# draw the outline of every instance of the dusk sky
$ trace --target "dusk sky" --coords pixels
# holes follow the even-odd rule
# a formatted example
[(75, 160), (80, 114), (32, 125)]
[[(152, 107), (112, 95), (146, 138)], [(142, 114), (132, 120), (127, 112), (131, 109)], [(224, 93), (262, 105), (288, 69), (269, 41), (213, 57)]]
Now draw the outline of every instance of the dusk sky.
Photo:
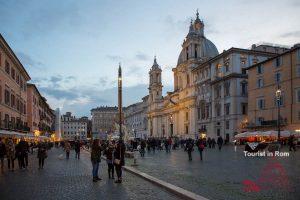
[(217, 47), (220, 52), (231, 47), (250, 48), (251, 44), (264, 42), (280, 44), (290, 46), (300, 42), (300, 0), (228, 0), (224, 1), (210, 0), (153, 0), (149, 1), (135, 0), (112, 1), (96, 0), (77, 1), (65, 0), (37, 0), (15, 1), (0, 0), (0, 32), (17, 55), (32, 78), (31, 82), (36, 84), (53, 109), (60, 107), (63, 112), (70, 111), (79, 116), (85, 115), (89, 117), (91, 108), (103, 105), (117, 105), (117, 75), (118, 63), (122, 62), (123, 74), (123, 97), (125, 106), (137, 102), (148, 93), (148, 72), (153, 62), (153, 56), (157, 55), (157, 60), (163, 71), (164, 93), (173, 89), (173, 78), (171, 69), (176, 66), (182, 43), (187, 33), (191, 18), (195, 18), (196, 9), (199, 9), (199, 14), (205, 25), (205, 34)]

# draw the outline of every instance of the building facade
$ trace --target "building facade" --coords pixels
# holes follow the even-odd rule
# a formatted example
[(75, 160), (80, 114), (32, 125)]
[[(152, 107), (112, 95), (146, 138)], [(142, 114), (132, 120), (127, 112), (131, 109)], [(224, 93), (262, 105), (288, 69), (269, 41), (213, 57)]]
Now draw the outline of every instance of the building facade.
[(63, 139), (66, 140), (75, 140), (77, 139), (82, 140), (86, 140), (87, 138), (87, 129), (88, 123), (85, 118), (76, 118), (74, 115), (73, 117), (71, 112), (66, 112), (66, 114), (62, 115), (61, 118), (61, 134)]
[(149, 73), (150, 78), (149, 89), (148, 123), (149, 137), (172, 137), (174, 136), (186, 138), (192, 138), (196, 137), (197, 133), (195, 121), (196, 115), (196, 94), (192, 72), (193, 68), (219, 54), (215, 45), (204, 36), (204, 23), (199, 19), (199, 15), (198, 11), (194, 22), (191, 21), (189, 31), (182, 45), (182, 49), (178, 59), (177, 66), (172, 70), (174, 75), (174, 91), (168, 92), (167, 96), (163, 97), (162, 94), (161, 69), (157, 62), (155, 57), (154, 63)]
[(261, 61), (265, 60), (278, 54), (265, 51), (261, 51), (254, 49), (257, 46), (253, 46), (253, 48), (249, 50), (248, 49), (232, 48), (207, 61), (193, 69), (197, 98), (197, 111), (196, 126), (199, 133), (204, 134), (204, 136), (214, 138), (221, 136), (228, 141), (232, 140), (235, 134), (241, 131), (242, 125), (247, 118), (248, 100), (248, 83), (247, 79), (246, 68)]
[(114, 131), (115, 127), (114, 128), (115, 122), (119, 121), (118, 120), (118, 107), (114, 107), (102, 106), (103, 107), (98, 107), (91, 110), (92, 119), (92, 132), (95, 133), (111, 133)]
[(52, 110), (47, 102), (46, 98), (43, 97), (40, 93), (35, 84), (27, 83), (27, 116), (28, 126), (31, 132), (40, 132), (37, 134), (44, 135), (48, 132), (48, 134), (54, 131), (55, 131), (55, 114), (54, 110)]
[(61, 119), (60, 110), (58, 107), (55, 111), (55, 140), (61, 140), (62, 136), (61, 129)]
[(27, 122), (27, 87), (26, 83), (31, 79), (29, 75), (22, 64), (9, 46), (4, 39), (0, 33), (0, 125), (1, 129), (13, 130), (24, 131), (30, 131)]
[[(249, 95), (247, 128), (251, 130), (277, 130), (278, 116), (278, 107), (280, 107), (280, 115), (279, 120), (281, 129), (293, 131), (300, 129), (300, 46), (299, 44), (281, 54), (269, 59), (249, 67), (248, 70), (248, 83)], [(277, 101), (276, 92), (279, 88), (281, 91), (281, 96)]]
[(139, 138), (143, 138), (143, 139), (148, 137), (148, 128), (147, 130), (148, 123), (147, 118), (148, 100), (148, 96), (144, 96), (146, 97), (142, 98), (142, 102), (139, 102), (131, 105), (123, 109), (124, 115), (124, 124), (131, 135), (132, 137)]

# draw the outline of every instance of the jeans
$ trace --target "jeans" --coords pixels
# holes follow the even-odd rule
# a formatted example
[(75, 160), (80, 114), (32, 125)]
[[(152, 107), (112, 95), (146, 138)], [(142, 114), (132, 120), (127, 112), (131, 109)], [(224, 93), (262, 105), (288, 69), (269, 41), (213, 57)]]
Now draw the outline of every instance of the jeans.
[(75, 152), (75, 159), (80, 159), (80, 150), (79, 152)]
[(93, 168), (92, 172), (93, 178), (94, 178), (98, 177), (99, 163), (100, 162), (92, 162), (92, 166)]
[(190, 151), (188, 151), (188, 154), (189, 160), (192, 160), (192, 152)]
[(70, 152), (66, 152), (66, 159), (69, 159)]

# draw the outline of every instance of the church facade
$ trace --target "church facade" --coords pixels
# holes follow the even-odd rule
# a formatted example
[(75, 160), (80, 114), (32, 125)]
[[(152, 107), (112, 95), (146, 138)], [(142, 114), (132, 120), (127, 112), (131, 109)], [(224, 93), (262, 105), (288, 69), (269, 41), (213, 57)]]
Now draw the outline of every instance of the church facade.
[(287, 49), (276, 46), (264, 45), (257, 46), (253, 44), (251, 49), (231, 48), (219, 54), (215, 45), (205, 37), (204, 30), (204, 23), (200, 20), (197, 12), (195, 21), (191, 21), (188, 33), (183, 42), (181, 52), (176, 67), (172, 69), (174, 78), (174, 91), (168, 92), (166, 96), (162, 96), (162, 72), (161, 68), (157, 62), (156, 57), (149, 73), (149, 90), (147, 114), (148, 124), (148, 137), (169, 137), (192, 138), (206, 137), (215, 138), (221, 136), (227, 141), (232, 141), (234, 135), (243, 130), (248, 121), (248, 77), (246, 69), (250, 66), (263, 61), (278, 54)]
[(192, 70), (204, 62), (218, 55), (218, 51), (215, 45), (204, 36), (204, 23), (199, 18), (199, 14), (197, 11), (195, 22), (191, 21), (188, 33), (182, 45), (182, 49), (178, 59), (177, 66), (172, 69), (174, 77), (174, 91), (170, 92), (164, 97), (162, 95), (162, 86), (161, 75), (162, 71), (155, 58), (152, 66), (149, 72), (149, 88), (148, 111), (148, 129), (150, 137), (172, 137), (195, 138), (198, 134), (196, 123), (197, 109), (197, 94), (196, 87), (194, 83), (196, 81), (194, 76)]

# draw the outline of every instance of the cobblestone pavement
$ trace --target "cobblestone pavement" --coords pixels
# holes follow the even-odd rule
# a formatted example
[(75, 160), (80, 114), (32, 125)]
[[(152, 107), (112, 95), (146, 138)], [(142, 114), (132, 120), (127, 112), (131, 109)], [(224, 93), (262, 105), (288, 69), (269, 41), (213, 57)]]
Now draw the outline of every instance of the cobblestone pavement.
[(140, 178), (129, 173), (124, 172), (124, 180), (122, 184), (116, 184), (111, 180), (108, 179), (105, 161), (102, 161), (100, 169), (100, 176), (103, 180), (93, 184), (91, 177), (91, 165), (88, 152), (83, 151), (80, 160), (75, 160), (74, 152), (71, 153), (70, 160), (61, 160), (57, 157), (64, 151), (56, 149), (51, 149), (43, 170), (38, 170), (36, 154), (30, 156), (29, 166), (27, 170), (20, 170), (18, 169), (13, 172), (7, 172), (6, 168), (3, 174), (0, 173), (0, 200), (35, 200), (39, 199), (43, 200), (58, 199), (69, 200), (86, 199), (90, 200), (97, 199), (123, 199), (121, 200), (130, 199), (138, 200), (137, 199), (149, 200), (158, 199), (169, 200), (177, 199), (179, 198), (162, 189)]
[[(253, 157), (249, 158), (244, 156), (244, 146), (237, 147), (236, 152), (233, 146), (225, 146), (220, 153), (217, 149), (205, 149), (202, 163), (199, 157), (199, 153), (197, 149), (193, 152), (193, 161), (188, 161), (188, 154), (181, 149), (173, 151), (169, 154), (166, 154), (165, 151), (159, 151), (146, 153), (145, 158), (138, 157), (138, 165), (137, 169), (148, 174), (175, 185), (196, 193), (209, 199), (226, 200), (256, 199), (289, 200), (300, 200), (300, 150), (290, 153), (289, 157)], [(279, 176), (279, 171), (282, 172), (282, 176)], [(288, 149), (281, 150), (288, 152)]]

